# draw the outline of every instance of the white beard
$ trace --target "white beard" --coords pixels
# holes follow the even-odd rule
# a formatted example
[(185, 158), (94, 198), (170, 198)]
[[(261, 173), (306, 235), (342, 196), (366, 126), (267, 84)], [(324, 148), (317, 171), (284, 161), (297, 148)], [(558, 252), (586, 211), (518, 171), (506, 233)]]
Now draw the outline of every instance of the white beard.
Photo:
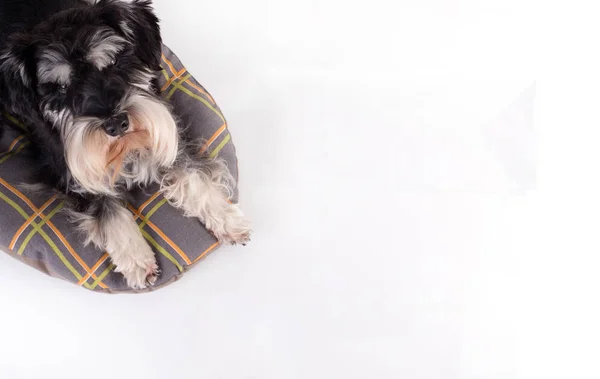
[(102, 120), (94, 118), (61, 118), (60, 127), (64, 145), (67, 165), (76, 184), (74, 191), (83, 191), (94, 194), (115, 195), (114, 183), (124, 179), (129, 187), (135, 183), (147, 183), (157, 181), (159, 168), (171, 167), (177, 157), (179, 145), (179, 138), (176, 123), (170, 111), (161, 101), (150, 96), (135, 91), (127, 98), (122, 107), (129, 115), (131, 124), (135, 124), (142, 130), (148, 133), (149, 143), (145, 150), (127, 156), (124, 161), (126, 164), (115, 179), (114, 174), (109, 167), (108, 156), (110, 145), (117, 139), (106, 134), (101, 127)]

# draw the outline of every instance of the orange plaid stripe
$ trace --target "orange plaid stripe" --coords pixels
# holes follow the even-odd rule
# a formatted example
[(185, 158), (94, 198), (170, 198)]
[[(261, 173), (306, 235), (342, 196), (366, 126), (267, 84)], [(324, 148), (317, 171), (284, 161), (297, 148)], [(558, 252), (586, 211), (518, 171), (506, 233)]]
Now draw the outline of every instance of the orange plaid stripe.
[[(42, 217), (44, 216), (39, 213), (34, 211), (34, 213), (17, 231), (13, 237), (10, 244), (9, 245), (9, 249), (14, 249), (19, 237), (20, 237), (23, 232), (37, 217)], [(56, 195), (54, 195), (40, 208), (40, 212), (43, 212), (47, 207), (53, 203), (56, 198)]]
[(161, 54), (161, 59), (166, 63), (172, 74), (176, 75), (176, 71), (172, 63), (172, 62), (169, 61), (164, 54)]
[(207, 92), (199, 86), (193, 83), (193, 78), (188, 78), (184, 83), (190, 86), (195, 89), (199, 92), (207, 97), (212, 103), (212, 104), (216, 104), (212, 96)]
[(227, 123), (224, 123), (211, 137), (209, 140), (207, 140), (200, 150), (199, 154), (203, 154), (218, 137), (225, 131), (227, 127)]
[[(161, 57), (171, 72), (175, 76), (168, 80), (166, 84), (161, 88), (161, 92), (165, 91), (177, 78), (181, 77), (181, 75), (187, 71), (184, 67), (180, 71), (176, 71), (172, 62), (171, 62), (163, 53)], [(214, 98), (205, 90), (200, 86), (193, 82), (194, 79), (190, 76), (184, 80), (182, 84), (184, 83), (196, 90), (199, 93), (203, 95), (214, 105), (216, 105)]]
[(8, 152), (12, 151), (18, 142), (24, 138), (26, 136), (23, 134), (14, 139), (12, 143), (11, 143), (9, 147)]
[[(82, 278), (77, 284), (77, 285), (81, 285), (87, 281), (90, 277), (92, 275), (95, 274), (96, 270), (109, 258), (109, 254), (105, 253), (96, 263), (92, 268), (91, 267), (90, 273), (86, 273), (86, 275), (82, 277)], [(94, 280), (98, 278), (94, 275)], [(97, 284), (101, 285), (100, 282)]]
[(219, 242), (215, 242), (214, 244), (209, 247), (201, 254), (195, 259), (193, 263), (195, 263), (202, 259), (203, 258), (221, 244)]
[[(52, 222), (51, 220), (47, 220), (46, 224), (55, 234), (67, 249), (71, 255), (80, 265), (84, 269), (87, 274), (91, 274), (92, 277), (96, 278), (94, 274), (90, 272), (90, 269), (87, 265), (75, 251), (69, 243), (64, 236)], [(39, 209), (23, 194), (0, 177), (0, 183), (21, 200), (30, 207), (29, 208), (41, 217), (45, 217), (44, 216), (43, 212)], [(99, 285), (104, 288), (108, 288), (104, 283), (100, 282)]]
[[(0, 164), (3, 163), (11, 157), (21, 152), (24, 147), (29, 143), (25, 138), (25, 135), (20, 135), (13, 140), (9, 146), (8, 150), (4, 151), (5, 152), (0, 153)], [(20, 141), (21, 143), (19, 147)]]
[[(65, 237), (70, 230), (59, 231), (57, 225), (62, 225), (63, 219), (58, 217), (51, 219), (63, 206), (55, 195), (48, 199), (39, 208), (28, 198), (5, 180), (0, 177), (0, 184), (8, 190), (3, 192), (0, 187), (0, 197), (23, 217), (14, 227), (19, 229), (6, 236), (8, 246), (12, 250), (19, 247), (20, 253), (26, 253), (39, 247), (43, 241), (37, 238), (32, 240), (33, 234), (41, 235), (69, 271), (75, 275), (77, 284), (93, 290), (97, 286), (106, 289), (110, 288), (102, 281), (112, 284), (117, 277), (109, 274), (114, 271), (114, 265), (110, 264), (110, 255), (105, 251), (98, 260), (92, 251), (80, 252), (90, 265), (86, 263)], [(161, 58), (163, 68), (160, 90), (164, 92), (163, 99), (169, 102), (173, 94), (178, 93), (172, 101), (178, 106), (190, 104), (186, 96), (199, 102), (198, 113), (206, 126), (204, 130), (206, 138), (200, 149), (201, 154), (210, 153), (210, 157), (218, 155), (231, 139), (228, 130), (228, 125), (214, 99), (191, 75), (172, 52), (167, 48)], [(131, 204), (127, 205), (148, 243), (160, 254), (173, 264), (164, 267), (178, 268), (181, 273), (184, 266), (193, 265), (221, 245), (213, 239), (200, 247), (189, 244), (188, 238), (180, 240), (164, 232), (161, 217), (151, 217), (167, 202), (158, 191), (144, 201), (136, 210)], [(25, 133), (11, 141), (8, 150), (0, 154), (0, 164), (7, 160), (20, 153), (28, 142)], [(115, 290), (121, 287), (115, 283)], [(189, 256), (184, 250), (190, 249)], [(53, 262), (61, 263), (53, 257)], [(19, 121), (10, 119), (13, 123)], [(33, 246), (28, 246), (29, 240)], [(21, 128), (26, 131), (25, 126)]]
[(136, 218), (140, 218), (141, 220), (145, 221), (147, 225), (159, 235), (170, 247), (178, 253), (178, 254), (188, 265), (191, 264), (191, 261), (187, 255), (182, 251), (180, 247), (171, 240), (161, 229), (151, 222), (149, 218), (144, 217), (141, 211), (136, 210), (132, 205), (128, 205), (128, 207), (134, 214)]
[(162, 92), (163, 92), (177, 79), (181, 77), (186, 71), (186, 70), (187, 69), (183, 68), (167, 81), (164, 86), (159, 90)]
[[(127, 205), (128, 209), (132, 212), (135, 220), (139, 218), (146, 222), (146, 224), (150, 227), (172, 248), (173, 248), (187, 264), (192, 264), (187, 254), (174, 242), (159, 228), (153, 223), (144, 217), (142, 213), (146, 207), (153, 203), (161, 194), (160, 192), (156, 192), (151, 196), (137, 209), (130, 204)], [(93, 266), (95, 267), (101, 265), (104, 257), (103, 257)], [(96, 271), (93, 268), (92, 271)]]

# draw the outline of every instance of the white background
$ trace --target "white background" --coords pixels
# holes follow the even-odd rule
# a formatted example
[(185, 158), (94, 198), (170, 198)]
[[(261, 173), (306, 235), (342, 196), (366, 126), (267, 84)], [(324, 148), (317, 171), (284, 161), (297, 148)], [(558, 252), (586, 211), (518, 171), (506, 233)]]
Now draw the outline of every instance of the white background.
[(178, 282), (155, 293), (136, 296), (102, 296), (44, 276), (6, 256), (0, 254), (0, 378), (310, 378), (477, 378), (598, 377), (589, 367), (598, 358), (598, 259), (597, 140), (599, 92), (590, 70), (598, 66), (594, 11), (574, 3), (560, 7), (521, 1), (452, 1), (228, 0), (215, 1), (157, 0), (156, 9), (162, 20), (164, 40), (216, 98), (227, 117), (240, 160), (241, 204), (254, 223), (255, 235), (247, 248), (223, 247)]

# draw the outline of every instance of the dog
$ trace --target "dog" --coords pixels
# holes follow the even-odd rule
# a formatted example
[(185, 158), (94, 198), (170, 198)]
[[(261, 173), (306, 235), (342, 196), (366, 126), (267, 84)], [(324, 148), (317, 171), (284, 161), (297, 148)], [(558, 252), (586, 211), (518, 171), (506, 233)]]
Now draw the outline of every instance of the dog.
[(108, 252), (117, 272), (121, 272), (130, 288), (142, 289), (155, 283), (160, 273), (155, 256), (125, 205), (125, 194), (131, 189), (157, 183), (166, 199), (188, 217), (198, 218), (221, 243), (246, 244), (252, 232), (250, 224), (237, 205), (229, 201), (235, 182), (223, 161), (199, 156), (198, 142), (186, 137), (185, 128), (178, 124), (168, 105), (158, 96), (157, 79), (160, 72), (161, 42), (159, 23), (149, 0), (122, 1), (118, 0), (1, 0), (0, 5), (0, 105), (31, 127), (30, 136), (38, 163), (37, 181), (64, 196), (69, 217), (83, 235), (86, 243)]

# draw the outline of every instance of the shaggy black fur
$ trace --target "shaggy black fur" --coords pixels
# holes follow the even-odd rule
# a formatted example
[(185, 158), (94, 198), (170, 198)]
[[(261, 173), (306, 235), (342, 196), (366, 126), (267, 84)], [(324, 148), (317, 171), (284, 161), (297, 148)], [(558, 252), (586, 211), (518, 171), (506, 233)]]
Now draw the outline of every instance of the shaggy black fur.
[(188, 216), (199, 218), (221, 243), (247, 243), (251, 233), (250, 225), (236, 205), (227, 201), (234, 187), (233, 179), (223, 161), (203, 158), (170, 112), (170, 108), (159, 96), (156, 81), (160, 71), (161, 40), (158, 22), (148, 0), (136, 0), (127, 3), (117, 0), (100, 0), (94, 4), (81, 0), (0, 0), (0, 104), (31, 128), (31, 138), (39, 160), (37, 181), (55, 189), (67, 200), (65, 207), (75, 225), (99, 250), (108, 252), (117, 272), (122, 272), (130, 287), (141, 288), (155, 283), (159, 274), (156, 258), (124, 204), (125, 189), (158, 182), (166, 198)]
[[(114, 109), (122, 97), (131, 80), (130, 75), (140, 69), (160, 70), (161, 38), (157, 19), (152, 11), (150, 1), (137, 0), (129, 4), (113, 0), (101, 0), (94, 4), (84, 0), (1, 0), (0, 5), (0, 102), (6, 110), (22, 120), (31, 128), (31, 136), (39, 161), (40, 174), (37, 179), (43, 183), (62, 191), (67, 191), (70, 178), (64, 156), (64, 149), (58, 130), (45, 121), (42, 111), (42, 105), (49, 105), (54, 109), (68, 108), (74, 116), (112, 117)], [(86, 54), (89, 41), (100, 27), (108, 27), (126, 40), (132, 42), (131, 46), (119, 53), (117, 60), (108, 73), (85, 64), (82, 55)], [(56, 83), (40, 83), (37, 72), (40, 50), (49, 46), (65, 51), (75, 68), (75, 73), (67, 91)], [(156, 83), (152, 83), (155, 92)]]

